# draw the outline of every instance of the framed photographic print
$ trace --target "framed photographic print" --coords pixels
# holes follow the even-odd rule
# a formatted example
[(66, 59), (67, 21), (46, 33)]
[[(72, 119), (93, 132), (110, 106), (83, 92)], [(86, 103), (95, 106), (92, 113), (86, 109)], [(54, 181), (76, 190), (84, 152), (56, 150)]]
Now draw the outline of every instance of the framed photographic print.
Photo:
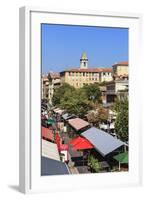
[(87, 11), (52, 11), (46, 9), (24, 7), (20, 9), (20, 191), (26, 193), (37, 192), (71, 190), (80, 188), (89, 189), (103, 187), (110, 187), (138, 185), (141, 183), (141, 139), (140, 116), (140, 105), (138, 105), (139, 98), (138, 94), (140, 87), (140, 76), (139, 71), (142, 65), (141, 46), (141, 15), (137, 14), (118, 13)]

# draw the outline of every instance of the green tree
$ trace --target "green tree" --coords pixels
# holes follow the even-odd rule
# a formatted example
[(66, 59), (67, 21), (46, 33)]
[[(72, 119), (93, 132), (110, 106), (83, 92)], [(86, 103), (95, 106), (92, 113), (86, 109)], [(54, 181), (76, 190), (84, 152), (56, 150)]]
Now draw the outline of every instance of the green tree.
[(101, 103), (101, 92), (99, 86), (99, 84), (98, 83), (94, 83), (94, 84), (87, 85), (87, 84), (82, 87), (81, 89), (85, 94), (88, 100), (95, 102)]
[(61, 104), (60, 102), (61, 107), (65, 109), (70, 113), (78, 115), (80, 117), (84, 117), (84, 116), (87, 112), (90, 108), (91, 109), (88, 99), (86, 97), (85, 93), (78, 89), (77, 89), (73, 91), (69, 91), (65, 92), (64, 96), (61, 99)]
[(62, 98), (63, 97), (65, 93), (74, 91), (76, 89), (74, 87), (66, 83), (63, 83), (60, 87), (55, 90), (52, 101), (53, 103), (53, 105), (55, 105), (59, 106)]
[(119, 99), (117, 100), (114, 105), (114, 108), (117, 113), (117, 116), (115, 124), (115, 130), (117, 135), (120, 139), (124, 141), (128, 141), (128, 131), (129, 129), (128, 122), (129, 124), (128, 120), (129, 116), (128, 115), (128, 99), (126, 98), (121, 100)]
[(76, 89), (72, 86), (66, 83), (62, 84), (58, 89), (54, 92), (53, 99), (53, 105), (56, 105), (63, 109), (64, 109), (70, 113), (78, 115), (80, 117), (84, 117), (84, 116), (87, 112), (88, 111), (94, 108), (96, 104), (100, 101), (101, 95), (101, 93), (98, 84), (85, 85), (83, 88)]
[(88, 122), (93, 124), (93, 126), (98, 126), (99, 119), (98, 118), (98, 112), (92, 111), (88, 113), (87, 116)]
[(109, 113), (108, 109), (101, 107), (103, 106), (98, 105), (98, 108), (96, 110), (92, 111), (87, 114), (87, 118), (89, 122), (90, 123), (91, 123), (95, 126), (99, 127), (99, 123), (105, 122), (108, 118), (109, 114)]

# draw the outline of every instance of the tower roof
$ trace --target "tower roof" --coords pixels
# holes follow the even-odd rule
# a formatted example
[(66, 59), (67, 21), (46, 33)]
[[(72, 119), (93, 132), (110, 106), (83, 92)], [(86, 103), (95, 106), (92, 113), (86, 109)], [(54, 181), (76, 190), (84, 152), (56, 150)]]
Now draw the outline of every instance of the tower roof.
[(81, 58), (82, 59), (87, 59), (87, 56), (85, 52), (83, 52)]

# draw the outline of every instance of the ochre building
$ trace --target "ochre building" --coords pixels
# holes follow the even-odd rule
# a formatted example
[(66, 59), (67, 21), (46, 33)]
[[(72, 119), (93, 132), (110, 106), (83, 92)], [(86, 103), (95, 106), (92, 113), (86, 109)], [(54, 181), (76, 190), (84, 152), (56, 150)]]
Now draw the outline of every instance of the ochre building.
[(61, 83), (65, 82), (75, 87), (75, 88), (79, 88), (84, 86), (86, 84), (90, 84), (103, 82), (107, 82), (112, 80), (113, 78), (112, 79), (113, 72), (112, 68), (88, 68), (88, 59), (86, 53), (83, 53), (80, 60), (80, 67), (78, 68), (73, 68), (67, 69), (61, 72), (60, 73)]

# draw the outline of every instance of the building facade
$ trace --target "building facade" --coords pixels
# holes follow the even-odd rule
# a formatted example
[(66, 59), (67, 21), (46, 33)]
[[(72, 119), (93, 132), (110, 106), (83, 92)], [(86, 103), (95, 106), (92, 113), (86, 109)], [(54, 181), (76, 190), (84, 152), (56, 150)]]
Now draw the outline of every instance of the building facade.
[(48, 74), (42, 75), (41, 83), (42, 85), (42, 90), (41, 92), (42, 96), (41, 94), (42, 99), (47, 99), (49, 103), (52, 103), (52, 99), (55, 89), (59, 87), (61, 83), (60, 79), (60, 75), (59, 73), (49, 72)]
[(59, 73), (50, 72), (46, 75), (42, 75), (42, 99), (47, 99), (49, 103), (53, 104), (52, 103), (52, 100), (55, 89), (59, 87), (64, 82), (69, 84), (75, 87), (76, 88), (80, 88), (87, 84), (101, 83), (106, 82), (100, 88), (102, 95), (102, 102), (106, 104), (107, 103), (109, 103), (114, 102), (117, 97), (121, 98), (126, 96), (127, 98), (128, 96), (129, 85), (128, 81), (129, 77), (128, 68), (128, 62), (120, 62), (115, 64), (110, 68), (88, 68), (88, 59), (86, 53), (83, 53), (80, 59), (80, 67), (76, 68), (67, 69)]
[(128, 62), (121, 62), (113, 65), (113, 80), (107, 83), (106, 86), (106, 102), (109, 103), (114, 102), (116, 98), (123, 98), (128, 97), (129, 87), (129, 81), (128, 66)]
[(67, 69), (66, 70), (61, 72), (60, 74), (61, 80), (61, 82), (65, 82), (75, 87), (76, 88), (80, 88), (84, 86), (86, 84), (90, 84), (103, 82), (107, 82), (112, 80), (112, 68), (88, 68), (88, 59), (86, 55), (86, 53), (83, 53), (80, 60), (80, 66), (79, 68), (75, 68)]
[(49, 90), (49, 85), (48, 74), (43, 74), (41, 78), (41, 98), (44, 99), (48, 99), (48, 98), (49, 94), (48, 96)]
[(52, 104), (52, 100), (54, 92), (56, 89), (57, 88), (61, 85), (60, 74), (59, 73), (55, 73), (51, 72), (49, 73), (48, 74), (49, 85), (48, 92), (48, 99), (50, 104)]
[(129, 72), (128, 63), (126, 60), (125, 62), (121, 62), (117, 63), (112, 66), (113, 70), (113, 75), (118, 77), (123, 76), (128, 76)]

